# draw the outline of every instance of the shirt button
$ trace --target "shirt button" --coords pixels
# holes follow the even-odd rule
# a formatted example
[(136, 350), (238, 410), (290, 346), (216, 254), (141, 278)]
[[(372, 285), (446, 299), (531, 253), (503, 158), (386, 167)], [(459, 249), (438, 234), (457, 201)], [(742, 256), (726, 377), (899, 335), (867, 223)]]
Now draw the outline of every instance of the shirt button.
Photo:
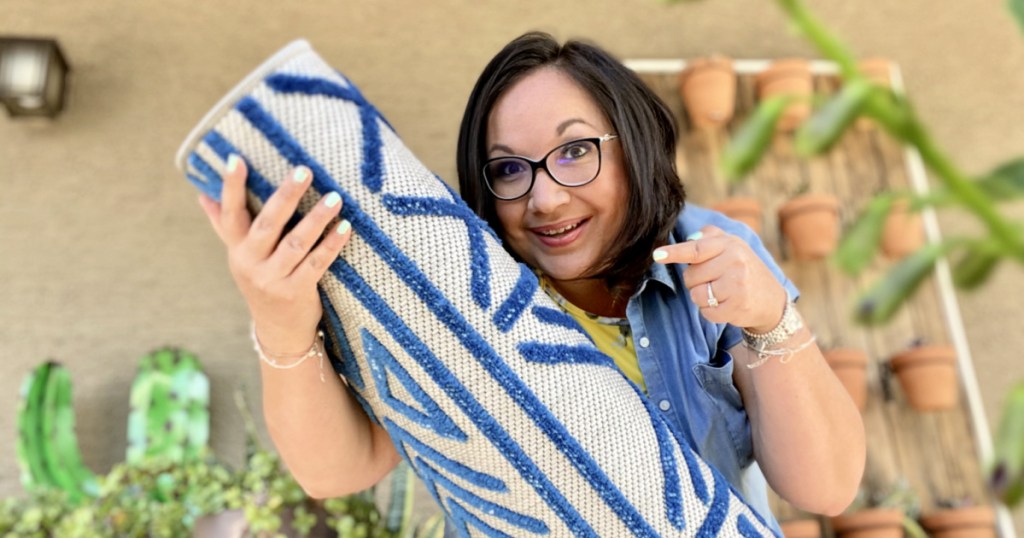
[(663, 411), (667, 411), (670, 409), (671, 405), (669, 401), (667, 400), (661, 400), (658, 404), (659, 409)]
[(650, 343), (649, 339), (645, 336), (640, 338), (639, 343), (640, 347), (645, 348), (649, 347)]

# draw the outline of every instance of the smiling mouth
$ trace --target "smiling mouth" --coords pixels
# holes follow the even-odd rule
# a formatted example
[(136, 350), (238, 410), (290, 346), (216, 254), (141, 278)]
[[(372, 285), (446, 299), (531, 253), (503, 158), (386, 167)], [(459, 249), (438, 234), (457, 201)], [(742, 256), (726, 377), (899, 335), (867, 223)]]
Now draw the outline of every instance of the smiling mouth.
[(555, 237), (572, 231), (579, 227), (584, 221), (581, 220), (571, 224), (558, 228), (539, 231), (536, 231), (536, 233), (542, 236), (549, 237)]

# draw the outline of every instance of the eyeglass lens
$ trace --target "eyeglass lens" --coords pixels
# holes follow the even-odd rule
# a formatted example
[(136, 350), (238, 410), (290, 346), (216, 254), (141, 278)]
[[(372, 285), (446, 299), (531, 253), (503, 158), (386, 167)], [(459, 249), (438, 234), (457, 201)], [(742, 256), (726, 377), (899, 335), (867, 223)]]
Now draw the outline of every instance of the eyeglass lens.
[(524, 195), (530, 190), (537, 168), (544, 167), (550, 176), (564, 186), (580, 186), (594, 179), (600, 170), (600, 156), (597, 138), (573, 141), (557, 147), (546, 155), (542, 164), (535, 165), (531, 161), (518, 157), (499, 158), (488, 162), (484, 170), (484, 175), (494, 194), (502, 198), (516, 198)]

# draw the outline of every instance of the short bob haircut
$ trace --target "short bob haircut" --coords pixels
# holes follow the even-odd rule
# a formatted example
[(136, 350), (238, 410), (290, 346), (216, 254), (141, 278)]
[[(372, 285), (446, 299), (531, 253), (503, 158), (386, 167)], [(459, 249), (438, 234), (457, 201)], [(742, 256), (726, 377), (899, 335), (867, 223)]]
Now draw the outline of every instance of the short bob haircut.
[(602, 265), (590, 268), (585, 276), (604, 279), (611, 286), (636, 284), (650, 266), (652, 250), (665, 242), (685, 201), (685, 193), (675, 168), (675, 156), (677, 136), (675, 120), (666, 106), (634, 73), (605, 51), (593, 45), (578, 41), (568, 41), (562, 46), (549, 34), (531, 31), (507, 44), (489, 63), (480, 76), (469, 98), (460, 129), (457, 153), (457, 168), (461, 197), (504, 238), (504, 233), (495, 211), (495, 200), (484, 184), (482, 169), (487, 158), (486, 135), (491, 110), (502, 93), (535, 69), (550, 65), (567, 74), (591, 96), (611, 124), (622, 148), (629, 182), (625, 224), (611, 243)]

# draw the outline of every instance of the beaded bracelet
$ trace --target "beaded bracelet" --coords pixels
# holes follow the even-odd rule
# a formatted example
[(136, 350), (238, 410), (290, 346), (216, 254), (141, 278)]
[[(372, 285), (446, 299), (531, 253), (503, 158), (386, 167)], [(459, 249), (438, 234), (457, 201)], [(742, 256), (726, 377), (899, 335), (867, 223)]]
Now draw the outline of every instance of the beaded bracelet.
[(255, 322), (251, 322), (250, 336), (253, 343), (253, 348), (256, 352), (260, 360), (272, 368), (282, 370), (288, 370), (299, 366), (308, 359), (315, 356), (319, 358), (319, 366), (321, 382), (325, 382), (325, 377), (323, 371), (323, 366), (324, 354), (322, 344), (324, 337), (324, 331), (318, 330), (310, 349), (302, 355), (296, 358), (291, 362), (283, 365), (280, 360), (292, 358), (292, 356), (286, 355), (280, 356), (276, 358), (268, 356), (264, 351), (257, 337), (255, 327)]
[(753, 369), (759, 367), (772, 357), (781, 357), (780, 362), (784, 364), (790, 361), (795, 354), (806, 349), (816, 342), (816, 336), (812, 335), (807, 341), (794, 348), (788, 348), (768, 350), (756, 348), (744, 339), (743, 345), (756, 353), (760, 359), (745, 366), (749, 369)]

